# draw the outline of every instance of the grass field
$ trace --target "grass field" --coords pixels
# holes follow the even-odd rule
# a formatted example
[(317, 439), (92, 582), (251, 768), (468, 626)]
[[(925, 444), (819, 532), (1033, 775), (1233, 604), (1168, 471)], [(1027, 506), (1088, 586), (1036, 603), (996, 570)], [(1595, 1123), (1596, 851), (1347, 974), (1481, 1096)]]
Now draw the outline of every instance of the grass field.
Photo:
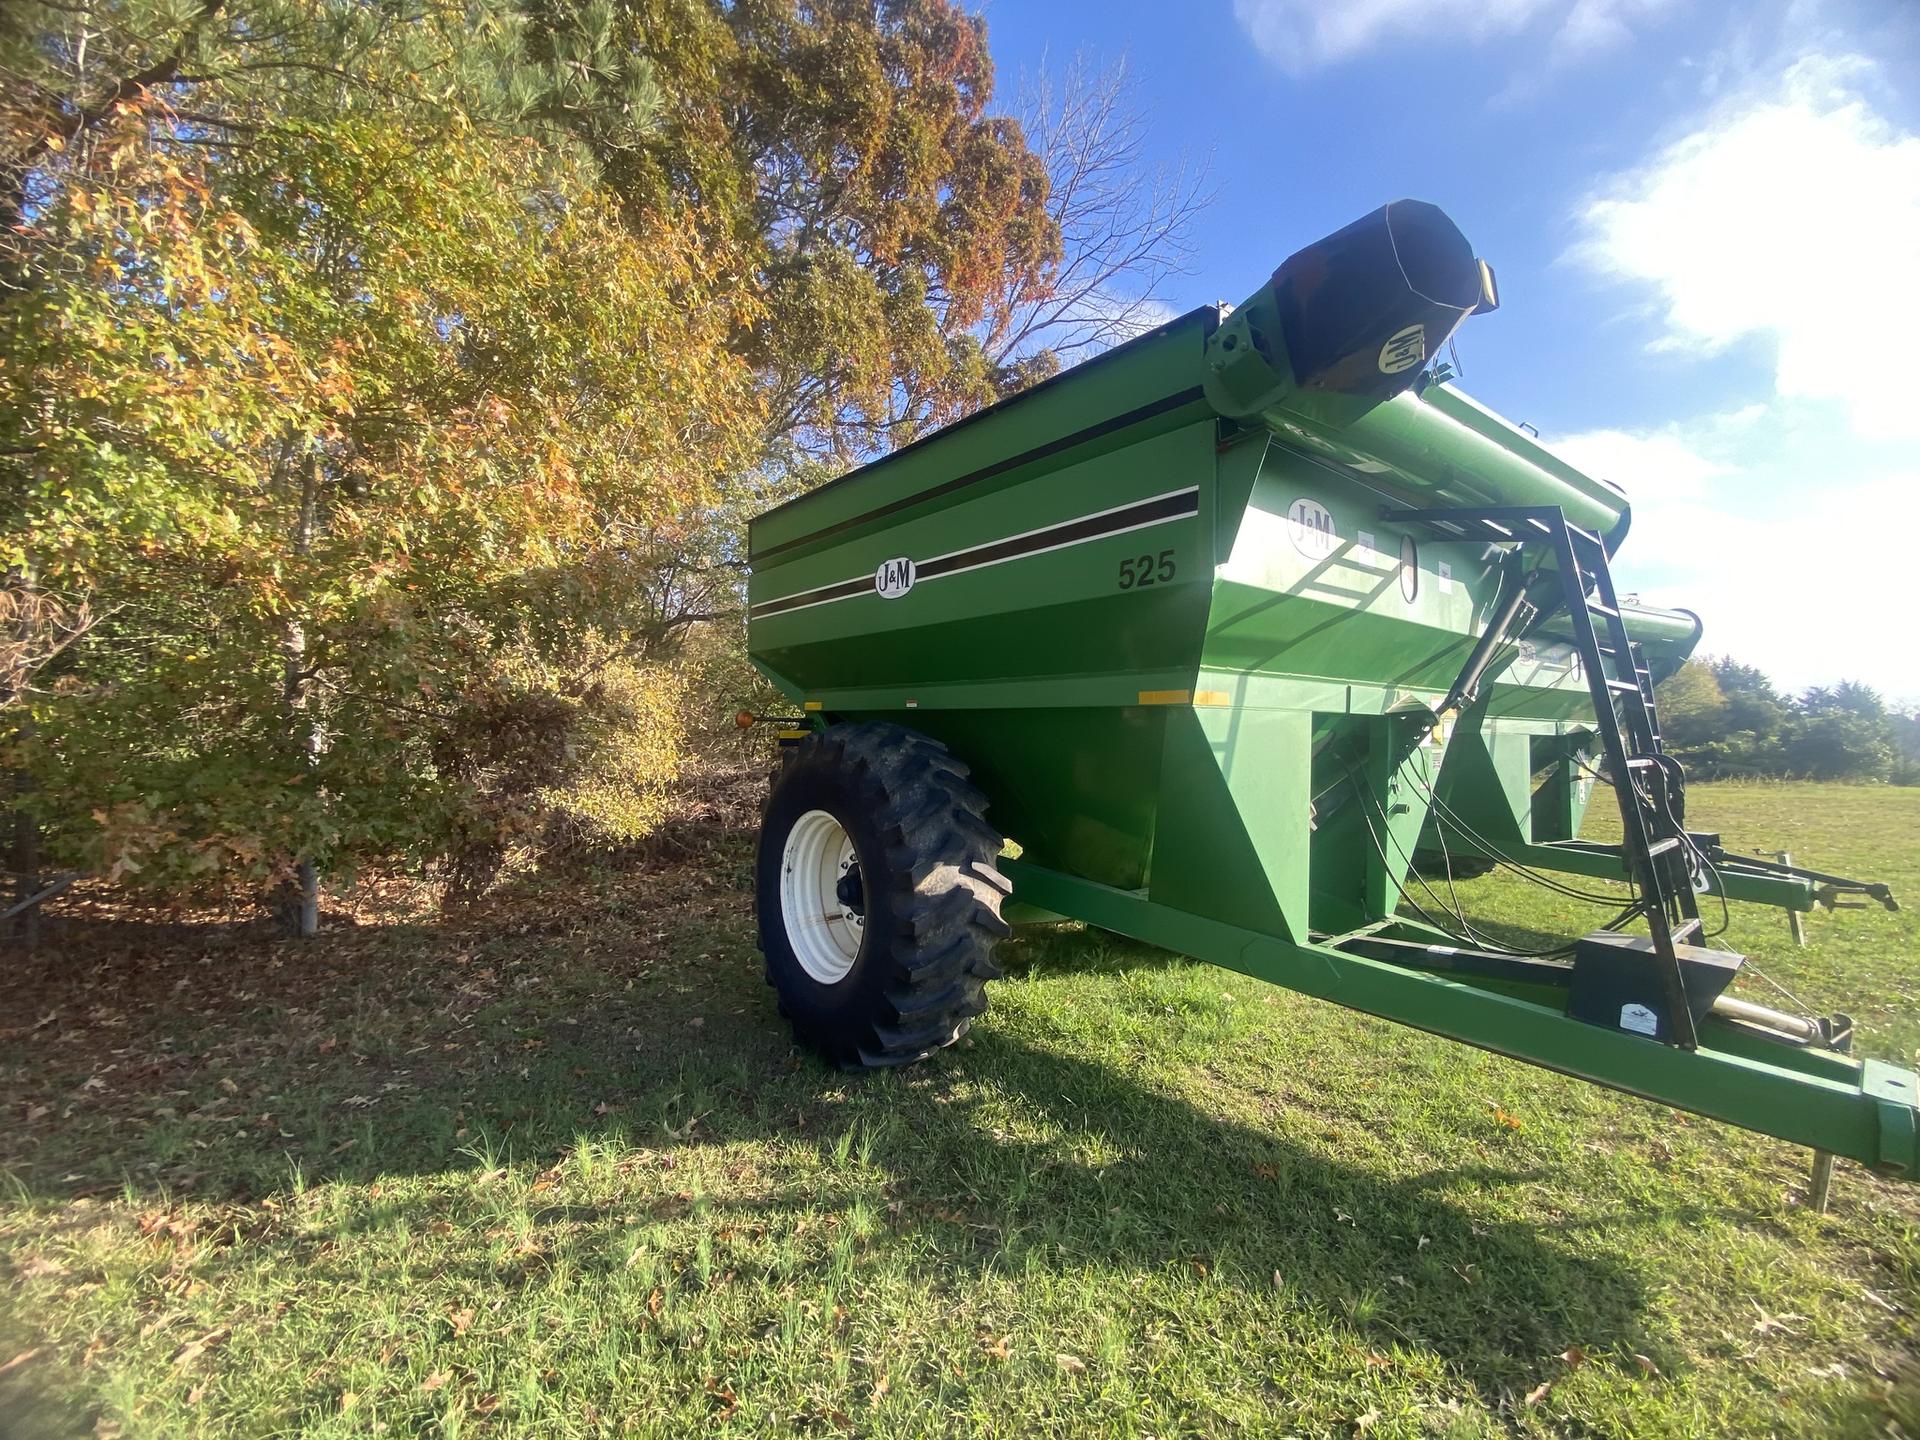
[[(250, 931), (73, 921), (59, 947), (14, 978), (0, 1044), (1, 1435), (798, 1435), (1919, 1436), (1920, 1196), (1842, 1164), (1829, 1216), (1798, 1208), (1805, 1152), (1360, 1017), (1150, 950), (1073, 930), (1035, 931), (1009, 947), (990, 1013), (961, 1046), (902, 1074), (844, 1077), (793, 1051), (759, 976), (746, 897), (747, 843), (734, 838), (700, 859), (524, 894), (457, 921), (344, 928), (306, 946), (266, 942)], [(1793, 951), (1780, 913), (1745, 909), (1728, 938), (1809, 1004), (1855, 1012), (1870, 1052), (1914, 1063), (1920, 1040), (1920, 911), (1818, 914), (1808, 949)], [(1788, 786), (1697, 788), (1694, 821), (1920, 897), (1920, 792)], [(1490, 878), (1461, 887), (1472, 913), (1524, 927), (1569, 933), (1587, 918)]]

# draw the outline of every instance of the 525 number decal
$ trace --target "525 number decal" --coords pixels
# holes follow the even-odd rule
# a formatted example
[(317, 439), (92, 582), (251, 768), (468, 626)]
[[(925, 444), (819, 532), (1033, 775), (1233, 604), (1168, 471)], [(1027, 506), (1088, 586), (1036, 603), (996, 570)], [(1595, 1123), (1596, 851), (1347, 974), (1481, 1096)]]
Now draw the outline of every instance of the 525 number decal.
[(1167, 548), (1156, 555), (1146, 555), (1120, 560), (1118, 586), (1123, 590), (1171, 582), (1176, 576), (1175, 550)]

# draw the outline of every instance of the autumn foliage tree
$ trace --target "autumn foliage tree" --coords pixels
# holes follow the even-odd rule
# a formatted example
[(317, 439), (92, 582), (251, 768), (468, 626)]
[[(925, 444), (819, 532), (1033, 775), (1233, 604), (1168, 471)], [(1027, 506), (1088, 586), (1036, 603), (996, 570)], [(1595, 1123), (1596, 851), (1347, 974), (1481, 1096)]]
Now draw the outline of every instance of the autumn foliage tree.
[(687, 636), (739, 637), (741, 518), (759, 505), (915, 437), (1050, 371), (1054, 352), (1114, 337), (1114, 288), (1165, 270), (1195, 196), (1144, 209), (1126, 175), (1138, 145), (1111, 93), (1079, 88), (1029, 114), (1040, 143), (996, 103), (983, 20), (948, 0), (21, 0), (0, 13), (0, 484), (5, 755), (46, 862), (169, 893), (277, 891), (300, 928), (313, 927), (321, 878), (368, 868), (432, 868), (454, 896), (478, 894), (518, 843), (629, 838), (655, 822), (682, 750)]
[[(630, 146), (616, 147), (583, 130), (609, 186), (632, 212), (647, 215), (672, 196), (700, 196), (706, 242), (742, 244), (761, 309), (736, 346), (760, 381), (767, 447), (775, 460), (849, 462), (885, 450), (996, 398), (996, 364), (987, 344), (1013, 308), (1042, 299), (1054, 285), (1063, 251), (1044, 159), (1027, 144), (1019, 121), (994, 109), (994, 74), (983, 20), (948, 0), (692, 0), (614, 0), (616, 46), (649, 55), (663, 102), (660, 127)], [(573, 38), (601, 14), (535, 0), (534, 34)]]
[(673, 680), (644, 616), (645, 554), (711, 503), (718, 483), (751, 463), (758, 427), (750, 374), (728, 347), (752, 308), (685, 205), (663, 205), (647, 223), (620, 211), (583, 166), (531, 134), (491, 125), (417, 87), (400, 49), (300, 91), (215, 87), (194, 98), (148, 86), (60, 136), (25, 185), (0, 327), (7, 566), (37, 592), (102, 617), (28, 688), (33, 723), (13, 743), (52, 855), (161, 889), (281, 886), (311, 928), (317, 875), (374, 863), (442, 861), (470, 889), (512, 839), (563, 820), (617, 836), (642, 831), (675, 758)]

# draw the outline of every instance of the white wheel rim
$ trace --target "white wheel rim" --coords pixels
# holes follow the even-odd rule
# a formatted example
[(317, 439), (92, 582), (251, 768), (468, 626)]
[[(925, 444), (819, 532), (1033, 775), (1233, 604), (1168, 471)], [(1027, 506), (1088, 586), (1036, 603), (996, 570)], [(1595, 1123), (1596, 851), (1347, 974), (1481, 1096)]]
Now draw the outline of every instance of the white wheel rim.
[(843, 825), (824, 809), (804, 813), (792, 826), (784, 844), (780, 882), (780, 898), (784, 927), (794, 955), (807, 975), (821, 984), (833, 985), (846, 977), (858, 957), (864, 932), (864, 919), (841, 900), (836, 890), (843, 875), (858, 863), (853, 843)]

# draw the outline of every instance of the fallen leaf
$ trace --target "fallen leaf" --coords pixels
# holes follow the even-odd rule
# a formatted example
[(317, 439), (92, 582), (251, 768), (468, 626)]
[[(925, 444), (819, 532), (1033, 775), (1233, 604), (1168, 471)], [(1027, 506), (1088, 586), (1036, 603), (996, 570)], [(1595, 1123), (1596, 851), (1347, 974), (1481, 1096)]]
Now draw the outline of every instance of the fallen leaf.
[(1586, 1362), (1588, 1357), (1581, 1347), (1574, 1344), (1561, 1353), (1560, 1358), (1571, 1369), (1577, 1369)]
[(1370, 1431), (1379, 1423), (1381, 1416), (1377, 1409), (1370, 1408), (1365, 1412), (1356, 1418), (1354, 1423), (1356, 1435), (1363, 1435)]
[(475, 1318), (475, 1310), (468, 1308), (451, 1312), (448, 1318), (456, 1337), (463, 1336), (471, 1326)]
[(704, 1384), (708, 1394), (721, 1406), (718, 1418), (723, 1419), (729, 1418), (738, 1406), (737, 1394), (730, 1388), (715, 1378), (708, 1378)]
[(1281, 1270), (1275, 1269), (1272, 1274), (1272, 1282), (1275, 1290), (1280, 1290), (1284, 1289), (1284, 1280)]
[(1539, 1405), (1548, 1395), (1553, 1387), (1553, 1383), (1550, 1379), (1542, 1382), (1524, 1396), (1524, 1403), (1530, 1407)]
[(1004, 1360), (1010, 1358), (1010, 1345), (1007, 1337), (995, 1338), (989, 1335), (981, 1338), (980, 1343), (982, 1350), (990, 1359)]
[(1054, 1355), (1056, 1365), (1065, 1372), (1075, 1374), (1084, 1373), (1087, 1367), (1085, 1362), (1072, 1354), (1061, 1352)]
[(1806, 1317), (1793, 1313), (1774, 1315), (1767, 1312), (1755, 1302), (1750, 1301), (1760, 1317), (1751, 1327), (1753, 1332), (1763, 1337), (1777, 1331), (1790, 1335), (1794, 1333), (1788, 1322), (1804, 1321)]
[(1662, 1373), (1656, 1364), (1648, 1357), (1639, 1353), (1634, 1353), (1632, 1357), (1646, 1375), (1653, 1378), (1663, 1378)]
[(443, 1370), (428, 1376), (421, 1386), (422, 1391), (429, 1392), (437, 1391), (445, 1386), (451, 1378), (451, 1370)]
[(195, 1339), (184, 1344), (174, 1357), (173, 1364), (176, 1369), (185, 1369), (197, 1361), (204, 1353), (227, 1335), (228, 1331), (227, 1327), (219, 1327)]

